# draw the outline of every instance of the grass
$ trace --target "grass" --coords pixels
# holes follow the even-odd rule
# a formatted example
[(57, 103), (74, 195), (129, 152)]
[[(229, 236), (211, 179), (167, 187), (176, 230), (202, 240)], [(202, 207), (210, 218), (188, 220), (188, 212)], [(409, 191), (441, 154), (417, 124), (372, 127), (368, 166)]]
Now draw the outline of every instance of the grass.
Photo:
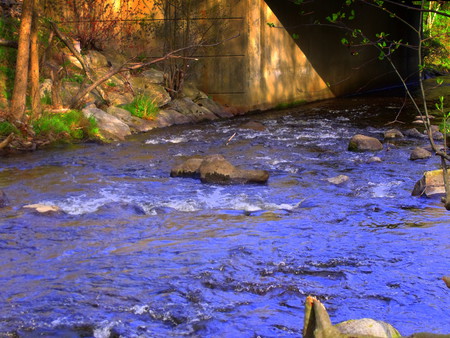
[(32, 122), (33, 128), (38, 137), (42, 137), (54, 141), (58, 140), (75, 141), (79, 141), (91, 139), (101, 139), (101, 135), (97, 126), (97, 124), (94, 118), (86, 118), (81, 111), (75, 110), (71, 110), (65, 113), (59, 114), (44, 113), (42, 117)]
[(159, 111), (158, 106), (154, 103), (154, 99), (152, 99), (145, 95), (137, 95), (131, 103), (123, 105), (122, 107), (127, 110), (133, 115), (140, 118), (150, 120), (155, 119)]
[(7, 136), (12, 133), (16, 134), (20, 134), (20, 131), (12, 124), (6, 121), (2, 121), (1, 123), (0, 121), (0, 136)]

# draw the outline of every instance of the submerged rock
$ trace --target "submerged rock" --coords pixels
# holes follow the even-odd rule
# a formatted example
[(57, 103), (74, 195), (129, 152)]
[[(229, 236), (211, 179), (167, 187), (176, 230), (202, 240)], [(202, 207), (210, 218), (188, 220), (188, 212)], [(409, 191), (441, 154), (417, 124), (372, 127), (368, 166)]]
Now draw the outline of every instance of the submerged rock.
[(432, 153), (425, 149), (421, 147), (417, 147), (411, 152), (410, 156), (410, 160), (428, 159), (428, 158), (432, 157)]
[(9, 202), (8, 198), (4, 191), (2, 190), (0, 190), (0, 208), (6, 207)]
[(349, 151), (354, 151), (358, 152), (367, 151), (378, 151), (383, 149), (383, 146), (381, 142), (377, 139), (373, 137), (357, 134), (351, 138), (348, 148)]
[(345, 175), (338, 175), (338, 176), (326, 179), (329, 182), (336, 185), (340, 185), (348, 181), (349, 179), (349, 177)]
[(404, 135), (397, 129), (390, 129), (384, 133), (384, 139), (393, 139), (404, 138)]
[(170, 172), (171, 177), (184, 177), (199, 178), (203, 183), (220, 184), (236, 184), (259, 183), (266, 183), (269, 177), (269, 173), (264, 170), (248, 170), (237, 168), (229, 162), (221, 155), (211, 155), (201, 158), (192, 158), (187, 160), (183, 163), (174, 167)]
[(255, 121), (250, 121), (246, 123), (245, 123), (240, 126), (241, 129), (248, 129), (256, 131), (264, 131), (267, 129), (265, 125), (259, 122)]
[(59, 207), (54, 205), (38, 204), (29, 204), (31, 205), (26, 205), (22, 207), (25, 209), (30, 209), (35, 211), (41, 214), (47, 214), (62, 213), (62, 211)]

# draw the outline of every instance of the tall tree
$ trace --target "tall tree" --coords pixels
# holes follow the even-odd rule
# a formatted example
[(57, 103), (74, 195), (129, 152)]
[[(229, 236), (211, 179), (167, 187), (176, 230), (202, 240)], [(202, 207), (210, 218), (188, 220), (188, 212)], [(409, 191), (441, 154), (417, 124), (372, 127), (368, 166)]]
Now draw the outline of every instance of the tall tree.
[(42, 110), (40, 98), (39, 71), (39, 51), (38, 34), (39, 28), (38, 15), (37, 11), (38, 0), (34, 0), (35, 2), (33, 10), (33, 16), (31, 28), (30, 47), (30, 87), (31, 105), (33, 117), (38, 117), (41, 113)]
[(30, 50), (31, 30), (36, 0), (23, 0), (22, 9), (21, 22), (19, 32), (18, 49), (16, 65), (15, 79), (9, 118), (14, 124), (18, 121), (22, 121), (24, 116), (26, 103), (26, 98), (28, 79), (28, 74)]

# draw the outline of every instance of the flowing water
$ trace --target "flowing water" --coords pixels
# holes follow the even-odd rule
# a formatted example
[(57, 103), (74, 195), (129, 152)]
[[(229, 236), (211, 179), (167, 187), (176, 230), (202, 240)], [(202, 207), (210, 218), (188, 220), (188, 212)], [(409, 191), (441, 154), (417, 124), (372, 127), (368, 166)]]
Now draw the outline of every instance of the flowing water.
[[(0, 336), (36, 337), (163, 337), (178, 336), (201, 337), (300, 337), (303, 324), (303, 304), (307, 295), (315, 295), (326, 305), (333, 322), (368, 317), (389, 322), (405, 335), (420, 331), (450, 333), (450, 292), (440, 278), (450, 273), (450, 215), (437, 199), (411, 197), (411, 190), (424, 171), (438, 167), (438, 158), (416, 162), (409, 161), (410, 150), (418, 145), (426, 145), (426, 140), (406, 139), (388, 145), (375, 155), (383, 159), (382, 163), (366, 163), (373, 154), (347, 152), (348, 139), (357, 132), (378, 137), (389, 128), (385, 123), (394, 119), (401, 102), (396, 99), (371, 97), (329, 101), (225, 121), (162, 129), (134, 137), (122, 144), (102, 145), (91, 144), (55, 148), (0, 159), (0, 187), (9, 197), (10, 205), (0, 210)], [(168, 177), (171, 167), (190, 156), (221, 153), (232, 163), (247, 168), (265, 169), (271, 173), (268, 185), (207, 186), (194, 179)], [(65, 213), (50, 215), (38, 215), (21, 207), (32, 203), (57, 204)], [(267, 130), (260, 132), (238, 128), (249, 119), (265, 123)], [(346, 174), (351, 180), (341, 185), (331, 184), (325, 179)], [(403, 130), (410, 127), (409, 123), (396, 125)], [(407, 122), (411, 119), (403, 113), (400, 118)]]

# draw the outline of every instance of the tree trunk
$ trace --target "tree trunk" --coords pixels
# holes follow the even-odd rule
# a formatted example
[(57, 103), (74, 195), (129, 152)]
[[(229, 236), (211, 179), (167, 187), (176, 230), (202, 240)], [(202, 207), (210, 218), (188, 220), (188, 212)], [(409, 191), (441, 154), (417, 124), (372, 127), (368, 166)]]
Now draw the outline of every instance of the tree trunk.
[(28, 77), (29, 58), (30, 50), (30, 38), (33, 9), (34, 8), (35, 0), (23, 0), (21, 22), (19, 32), (18, 51), (17, 56), (14, 87), (10, 111), (10, 115), (9, 117), (13, 123), (17, 121), (21, 121), (23, 119), (26, 105), (26, 97)]
[(32, 113), (34, 118), (38, 118), (42, 111), (41, 100), (40, 96), (39, 73), (39, 55), (38, 32), (38, 17), (35, 6), (33, 13), (33, 17), (31, 29), (30, 62), (30, 83), (31, 101)]

